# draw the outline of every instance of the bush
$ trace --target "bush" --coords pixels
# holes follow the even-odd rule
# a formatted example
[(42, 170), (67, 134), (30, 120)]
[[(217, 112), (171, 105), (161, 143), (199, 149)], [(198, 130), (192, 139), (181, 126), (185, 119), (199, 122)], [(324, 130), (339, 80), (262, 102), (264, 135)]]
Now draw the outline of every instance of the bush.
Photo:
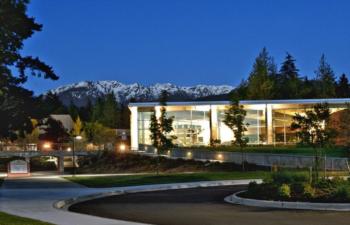
[(304, 184), (303, 187), (303, 197), (307, 199), (311, 199), (315, 197), (315, 189), (309, 184)]
[(307, 174), (305, 174), (297, 173), (297, 174), (289, 172), (277, 172), (272, 174), (272, 182), (279, 184), (284, 184), (299, 183), (308, 182), (309, 179)]
[(249, 183), (248, 187), (248, 191), (252, 192), (256, 192), (258, 187), (259, 187), (259, 186), (256, 181), (253, 181)]
[(334, 200), (337, 201), (341, 202), (350, 200), (350, 187), (345, 185), (343, 185), (338, 187), (337, 187), (333, 195)]
[(287, 184), (282, 184), (278, 189), (278, 196), (283, 199), (287, 199), (291, 197), (291, 190), (289, 185)]
[(303, 183), (293, 183), (289, 186), (291, 187), (291, 191), (293, 196), (302, 196), (304, 191), (304, 188), (305, 184)]

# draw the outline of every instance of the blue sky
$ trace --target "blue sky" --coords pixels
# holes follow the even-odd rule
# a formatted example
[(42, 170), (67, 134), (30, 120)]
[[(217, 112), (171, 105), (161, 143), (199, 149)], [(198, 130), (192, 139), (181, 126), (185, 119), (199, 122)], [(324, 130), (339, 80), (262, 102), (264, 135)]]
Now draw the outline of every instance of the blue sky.
[(61, 85), (84, 80), (116, 80), (126, 83), (136, 82), (147, 85), (155, 83), (171, 82), (180, 85), (209, 84), (224, 84), (237, 85), (242, 79), (247, 77), (251, 69), (254, 59), (265, 45), (279, 66), (288, 50), (296, 58), (298, 67), (303, 75), (313, 76), (321, 54), (325, 53), (327, 58), (337, 75), (343, 73), (350, 74), (350, 1), (344, 0), (234, 0), (167, 0), (127, 0), (123, 1), (113, 0), (32, 0), (29, 6), (28, 14), (35, 17), (37, 21), (43, 24), (43, 31), (35, 34), (32, 38), (26, 41), (23, 53), (38, 56), (53, 67), (60, 77), (59, 81), (47, 81), (33, 77), (25, 86), (39, 93)]

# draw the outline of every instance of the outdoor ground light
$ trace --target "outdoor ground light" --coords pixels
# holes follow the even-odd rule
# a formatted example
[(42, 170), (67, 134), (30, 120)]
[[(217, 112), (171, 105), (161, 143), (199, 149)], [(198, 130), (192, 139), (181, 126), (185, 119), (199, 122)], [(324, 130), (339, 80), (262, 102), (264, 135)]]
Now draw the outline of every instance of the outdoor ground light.
[(71, 147), (68, 147), (67, 150), (69, 152), (72, 150)]
[(191, 157), (192, 156), (192, 152), (187, 152), (187, 157)]
[(217, 157), (220, 161), (221, 160), (223, 159), (223, 155), (222, 154), (218, 154)]
[(43, 144), (43, 148), (46, 149), (51, 149), (51, 143), (50, 142), (46, 142)]
[(82, 136), (76, 136), (75, 139), (80, 140), (82, 139)]
[(127, 149), (126, 148), (125, 144), (120, 144), (119, 149), (122, 153), (123, 152)]

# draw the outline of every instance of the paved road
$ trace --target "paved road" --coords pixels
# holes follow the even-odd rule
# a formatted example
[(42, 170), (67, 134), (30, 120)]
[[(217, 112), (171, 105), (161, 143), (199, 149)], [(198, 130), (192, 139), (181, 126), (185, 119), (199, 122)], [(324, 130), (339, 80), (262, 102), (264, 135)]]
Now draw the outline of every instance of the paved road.
[(53, 223), (59, 225), (130, 225), (134, 223), (103, 218), (80, 214), (59, 210), (53, 207), (54, 203), (59, 200), (72, 198), (78, 196), (109, 191), (112, 189), (90, 189), (70, 182), (57, 176), (39, 176), (37, 177), (5, 179), (4, 183), (0, 189), (0, 211), (6, 212), (10, 214), (31, 218)]
[(110, 197), (88, 201), (83, 204), (77, 204), (69, 208), (73, 211), (117, 219), (162, 225), (178, 225), (182, 224), (201, 225), (221, 225), (225, 224), (236, 225), (327, 225), (333, 224), (342, 225), (350, 225), (350, 212), (325, 212), (288, 210), (267, 209), (239, 206), (228, 204), (223, 202), (224, 197), (242, 189), (242, 187), (225, 186), (227, 187), (221, 187), (178, 190), (137, 193)]
[[(125, 187), (107, 188), (87, 188), (70, 182), (58, 176), (50, 175), (48, 176), (37, 176), (26, 178), (17, 178), (5, 179), (4, 185), (0, 189), (0, 210), (11, 214), (36, 219), (53, 223), (59, 225), (134, 225), (139, 223), (105, 218), (65, 211), (54, 208), (53, 204), (59, 200), (69, 199), (75, 197), (88, 195), (92, 194), (125, 191), (135, 192), (136, 191), (169, 189), (180, 188), (202, 186), (233, 185), (237, 185), (248, 184), (251, 180), (219, 181), (196, 182), (190, 183), (167, 184), (151, 185)], [(130, 213), (134, 212), (130, 209)]]

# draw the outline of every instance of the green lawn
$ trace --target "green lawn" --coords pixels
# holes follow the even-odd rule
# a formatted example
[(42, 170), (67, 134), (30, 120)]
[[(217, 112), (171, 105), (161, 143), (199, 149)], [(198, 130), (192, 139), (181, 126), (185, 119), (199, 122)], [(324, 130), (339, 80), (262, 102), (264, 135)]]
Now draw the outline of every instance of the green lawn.
[(209, 172), (177, 174), (166, 174), (154, 175), (150, 174), (146, 175), (130, 175), (108, 176), (96, 177), (92, 176), (84, 177), (86, 176), (78, 177), (80, 176), (72, 177), (65, 177), (65, 179), (84, 185), (88, 187), (107, 187), (130, 186), (136, 185), (157, 184), (185, 182), (205, 181), (220, 180), (243, 179), (264, 178), (268, 176), (270, 172), (263, 171), (239, 172), (235, 171), (236, 172)]
[[(249, 146), (244, 149), (244, 152), (249, 153), (260, 153), (283, 154), (306, 155), (314, 155), (314, 149), (310, 147), (306, 147), (286, 146)], [(196, 147), (182, 148), (185, 150), (194, 150), (199, 149), (197, 150), (219, 151), (233, 151), (240, 152), (240, 149), (236, 147), (228, 146), (219, 146), (217, 147)], [(348, 152), (345, 148), (339, 147), (333, 147), (335, 148), (324, 149), (323, 148), (321, 152), (325, 152), (327, 156), (340, 157), (346, 157), (348, 156)]]
[(16, 216), (7, 214), (6, 213), (0, 212), (0, 225), (53, 225), (53, 224), (40, 221), (27, 218), (21, 217)]

